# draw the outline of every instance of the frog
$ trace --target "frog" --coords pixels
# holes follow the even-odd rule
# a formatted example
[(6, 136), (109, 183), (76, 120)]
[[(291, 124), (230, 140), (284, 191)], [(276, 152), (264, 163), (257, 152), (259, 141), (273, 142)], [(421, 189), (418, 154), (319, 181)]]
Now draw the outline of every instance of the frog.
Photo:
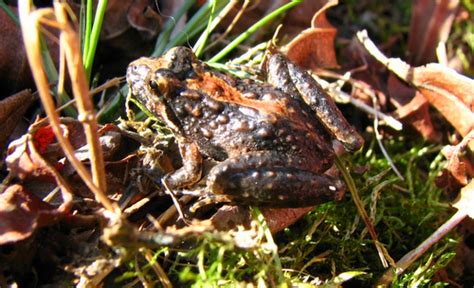
[[(190, 48), (179, 46), (171, 49), (158, 58), (142, 57), (129, 64), (126, 75), (132, 96), (154, 115), (165, 123), (175, 135), (182, 161), (182, 166), (161, 179), (162, 184), (173, 193), (188, 191), (200, 181), (206, 183), (199, 194), (201, 201), (221, 202), (264, 207), (281, 208), (309, 207), (340, 198), (345, 188), (344, 182), (338, 177), (327, 175), (326, 171), (333, 165), (335, 154), (332, 144), (333, 140), (339, 141), (348, 152), (358, 151), (365, 141), (347, 121), (332, 99), (309, 73), (300, 68), (277, 51), (270, 53), (263, 68), (265, 76), (264, 82), (248, 78), (242, 79), (210, 67), (198, 59)], [(207, 178), (202, 181), (203, 159), (210, 159), (218, 163), (206, 174)]]

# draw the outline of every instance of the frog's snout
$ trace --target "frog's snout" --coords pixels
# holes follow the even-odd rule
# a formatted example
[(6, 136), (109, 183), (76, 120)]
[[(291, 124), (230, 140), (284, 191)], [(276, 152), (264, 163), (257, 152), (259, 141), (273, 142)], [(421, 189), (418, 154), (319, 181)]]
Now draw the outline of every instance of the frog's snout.
[(143, 93), (146, 85), (145, 80), (147, 77), (145, 76), (149, 73), (150, 69), (150, 68), (145, 65), (133, 62), (128, 66), (126, 74), (127, 82), (128, 83), (133, 95), (139, 95)]

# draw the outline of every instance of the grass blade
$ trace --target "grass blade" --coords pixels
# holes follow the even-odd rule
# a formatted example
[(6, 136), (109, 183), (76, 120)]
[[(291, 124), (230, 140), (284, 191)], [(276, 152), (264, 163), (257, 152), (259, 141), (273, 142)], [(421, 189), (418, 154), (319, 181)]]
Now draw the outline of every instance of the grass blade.
[(250, 36), (254, 33), (260, 28), (282, 13), (288, 10), (301, 3), (303, 0), (294, 0), (282, 6), (266, 16), (253, 25), (246, 31), (240, 35), (230, 43), (222, 50), (207, 62), (217, 62), (227, 55), (231, 51)]

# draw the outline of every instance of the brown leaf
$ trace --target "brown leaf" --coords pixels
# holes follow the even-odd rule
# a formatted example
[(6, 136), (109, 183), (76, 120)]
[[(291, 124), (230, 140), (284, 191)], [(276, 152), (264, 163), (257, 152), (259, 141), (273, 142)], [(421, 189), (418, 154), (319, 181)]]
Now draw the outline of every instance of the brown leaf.
[[(252, 219), (248, 209), (241, 206), (227, 206), (227, 205), (220, 208), (210, 219), (214, 227), (219, 230), (226, 231), (234, 229), (239, 225), (242, 225), (248, 228)], [(276, 233), (288, 227), (293, 224), (303, 216), (313, 209), (315, 207), (305, 207), (303, 208), (283, 208), (279, 209), (273, 208), (262, 208), (261, 211), (265, 218), (269, 228), (272, 233)]]
[[(46, 183), (55, 183), (60, 188), (61, 194), (56, 197), (57, 208), (56, 209), (58, 213), (64, 213), (68, 211), (72, 205), (72, 193), (69, 186), (58, 171), (64, 165), (57, 160), (63, 157), (62, 152), (57, 145), (49, 145), (56, 140), (51, 135), (50, 127), (40, 122), (32, 125), (28, 134), (12, 142), (9, 147), (8, 154), (5, 161), (10, 174), (26, 182), (33, 181), (35, 189)], [(46, 196), (50, 191), (49, 188), (40, 190), (45, 190), (38, 194), (41, 198)], [(52, 146), (55, 149), (48, 149)]]
[[(130, 26), (142, 32), (145, 37), (154, 38), (160, 30), (162, 25), (162, 20), (158, 13), (153, 9), (155, 2), (147, 0), (134, 0), (126, 13), (127, 19)], [(122, 1), (116, 1), (119, 7), (123, 5)], [(171, 15), (173, 13), (167, 14), (169, 11), (163, 11), (164, 15)]]
[[(373, 42), (368, 37), (365, 31), (358, 33), (358, 38), (372, 55), (400, 78), (416, 88), (421, 93), (424, 95), (431, 105), (435, 107), (458, 132), (461, 136), (465, 137), (474, 127), (473, 102), (474, 80), (468, 78), (447, 67), (434, 63), (419, 67), (412, 67), (402, 60), (393, 58), (388, 58), (380, 52)], [(474, 144), (470, 144), (470, 148), (474, 149)]]
[(55, 223), (62, 216), (60, 212), (34, 195), (25, 190), (21, 185), (14, 185), (7, 188), (0, 196), (0, 245), (19, 241), (25, 239), (30, 236), (37, 228)]
[(52, 175), (49, 168), (44, 163), (44, 161), (40, 154), (36, 152), (36, 148), (33, 143), (31, 135), (27, 134), (9, 144), (8, 154), (5, 161), (8, 169), (12, 176), (22, 179), (35, 178), (39, 177), (43, 179), (47, 179), (52, 180)]
[(473, 80), (459, 74), (455, 71), (438, 64), (430, 64), (421, 67), (411, 68), (410, 72), (411, 76), (409, 80), (446, 119), (450, 122), (463, 137), (466, 136), (469, 131), (474, 128), (474, 116), (472, 112), (473, 104), (474, 81)]
[(411, 125), (426, 139), (430, 141), (439, 142), (441, 138), (440, 133), (434, 128), (429, 112), (429, 104), (426, 98), (420, 93), (416, 93), (416, 95), (410, 102), (403, 106), (397, 109), (394, 114), (399, 119), (405, 123)]
[(466, 167), (465, 162), (460, 160), (459, 156), (456, 152), (456, 149), (457, 150), (455, 146), (447, 146), (443, 148), (442, 152), (444, 156), (448, 159), (449, 159), (448, 164), (446, 168), (450, 173), (453, 178), (461, 185), (463, 186), (467, 185), (468, 181), (466, 171)]
[(267, 224), (269, 228), (272, 233), (276, 233), (288, 227), (293, 224), (303, 216), (313, 209), (315, 207), (305, 207), (301, 208), (296, 208), (276, 209), (266, 208), (262, 209), (262, 213), (265, 217)]
[(12, 133), (15, 128), (32, 102), (34, 98), (29, 90), (24, 90), (5, 99), (0, 102), (0, 150), (4, 147)]
[[(64, 156), (62, 149), (57, 145), (56, 139), (51, 127), (45, 122), (40, 121), (30, 126), (29, 132), (18, 139), (10, 143), (7, 154), (6, 161), (7, 167), (12, 175), (21, 179), (39, 178), (53, 180), (55, 174), (52, 170), (63, 169), (64, 163), (60, 161)], [(69, 119), (62, 119), (62, 127), (64, 132), (75, 149), (85, 145), (85, 138), (80, 121)], [(51, 169), (54, 165), (55, 169)]]
[(472, 130), (460, 143), (454, 146), (447, 146), (443, 148), (442, 153), (448, 160), (448, 164), (443, 172), (443, 174), (437, 177), (436, 182), (438, 186), (444, 188), (451, 196), (452, 194), (456, 195), (461, 187), (466, 186), (471, 178), (474, 176), (474, 167), (470, 160), (466, 157), (461, 154), (461, 153), (466, 147), (474, 138), (474, 130)]
[(409, 62), (414, 65), (420, 65), (436, 61), (436, 47), (440, 41), (445, 42), (448, 38), (455, 15), (459, 5), (459, 0), (443, 0), (439, 1), (429, 0), (418, 0), (413, 2), (408, 45), (408, 51), (411, 56)]
[[(287, 38), (292, 39), (303, 30), (311, 26), (311, 20), (316, 12), (328, 1), (326, 0), (303, 0), (300, 4), (296, 6), (286, 13), (285, 12), (284, 18), (281, 22), (282, 26), (279, 31), (279, 35), (282, 39)], [(237, 24), (232, 27), (232, 34), (237, 35), (243, 32), (266, 15), (285, 4), (288, 0), (279, 0), (275, 1), (250, 1), (250, 3), (237, 23)], [(243, 5), (236, 5), (225, 18), (221, 21), (220, 26), (223, 30), (227, 29), (242, 6)], [(255, 41), (266, 41), (267, 37), (270, 37), (273, 32), (276, 27), (267, 29), (266, 28), (260, 29), (250, 37)], [(263, 35), (266, 39), (261, 39)], [(269, 24), (271, 25), (276, 22)]]
[(327, 20), (325, 15), (325, 11), (332, 6), (337, 5), (337, 1), (329, 1), (314, 14), (312, 21), (312, 27), (303, 31), (290, 42), (283, 50), (288, 58), (301, 67), (307, 69), (316, 70), (316, 68), (331, 68), (338, 67), (337, 60), (335, 54), (334, 41), (337, 31)]

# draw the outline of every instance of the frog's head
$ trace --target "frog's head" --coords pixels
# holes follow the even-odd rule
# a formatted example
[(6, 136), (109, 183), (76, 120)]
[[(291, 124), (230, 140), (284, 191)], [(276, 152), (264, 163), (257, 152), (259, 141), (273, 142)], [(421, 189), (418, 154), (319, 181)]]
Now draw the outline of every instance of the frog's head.
[(170, 109), (181, 87), (184, 80), (195, 74), (195, 69), (199, 63), (191, 49), (184, 47), (176, 47), (171, 49), (159, 58), (148, 58), (144, 57), (130, 63), (127, 70), (127, 79), (132, 95), (152, 113), (160, 116), (168, 125), (172, 127), (177, 125), (175, 118)]

